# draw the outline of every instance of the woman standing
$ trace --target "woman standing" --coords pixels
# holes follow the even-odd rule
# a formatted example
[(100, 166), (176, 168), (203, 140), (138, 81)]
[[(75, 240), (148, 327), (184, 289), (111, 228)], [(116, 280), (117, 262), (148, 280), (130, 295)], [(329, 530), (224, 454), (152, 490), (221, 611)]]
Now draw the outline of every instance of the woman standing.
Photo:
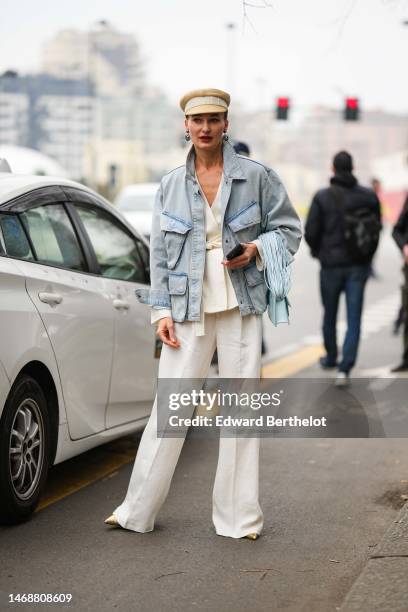
[[(250, 159), (236, 155), (228, 140), (228, 111), (230, 96), (219, 89), (203, 89), (187, 93), (179, 102), (185, 115), (186, 140), (193, 142), (185, 164), (166, 175), (161, 182), (154, 209), (150, 247), (151, 289), (137, 290), (139, 300), (152, 306), (152, 324), (158, 321), (157, 334), (163, 342), (158, 378), (206, 378), (214, 351), (218, 349), (219, 375), (223, 378), (260, 378), (261, 363), (262, 315), (267, 306), (260, 234), (277, 230), (291, 254), (297, 251), (301, 235), (300, 222), (277, 175), (270, 169)], [(213, 491), (213, 522), (217, 534), (234, 538), (257, 538), (262, 531), (263, 517), (258, 498), (259, 437), (220, 437), (219, 456)], [(157, 395), (151, 416), (141, 439), (125, 500), (105, 522), (139, 532), (152, 531), (157, 513), (166, 497), (185, 438), (157, 437)], [(242, 244), (242, 253), (227, 261), (226, 256), (238, 244)]]

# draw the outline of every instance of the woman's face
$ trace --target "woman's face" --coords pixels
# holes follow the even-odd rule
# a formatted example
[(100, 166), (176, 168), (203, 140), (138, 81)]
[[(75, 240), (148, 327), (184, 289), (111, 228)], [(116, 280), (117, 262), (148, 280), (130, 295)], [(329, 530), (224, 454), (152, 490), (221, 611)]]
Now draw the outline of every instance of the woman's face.
[(185, 120), (185, 125), (186, 129), (190, 134), (192, 143), (196, 149), (209, 151), (218, 149), (222, 141), (223, 133), (228, 129), (228, 121), (225, 117), (224, 113), (206, 113), (188, 116)]

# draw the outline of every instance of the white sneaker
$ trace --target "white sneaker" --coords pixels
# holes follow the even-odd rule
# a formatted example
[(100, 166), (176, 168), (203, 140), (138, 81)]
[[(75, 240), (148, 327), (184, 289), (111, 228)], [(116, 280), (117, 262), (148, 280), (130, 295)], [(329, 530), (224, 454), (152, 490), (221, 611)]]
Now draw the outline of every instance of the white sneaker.
[(335, 386), (340, 387), (345, 387), (349, 386), (350, 383), (348, 374), (340, 371), (337, 375), (336, 378), (335, 382)]

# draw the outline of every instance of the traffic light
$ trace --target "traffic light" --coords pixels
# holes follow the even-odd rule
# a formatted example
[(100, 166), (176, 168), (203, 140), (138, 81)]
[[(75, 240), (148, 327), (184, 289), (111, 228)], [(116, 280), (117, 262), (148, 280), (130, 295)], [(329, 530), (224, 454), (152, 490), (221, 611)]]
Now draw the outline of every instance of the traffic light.
[(276, 119), (279, 120), (288, 120), (289, 111), (290, 105), (290, 99), (287, 97), (279, 97), (278, 99), (277, 97), (276, 108)]
[(359, 115), (360, 111), (359, 106), (359, 102), (358, 98), (346, 98), (345, 102), (344, 113), (344, 119), (347, 121), (359, 121)]

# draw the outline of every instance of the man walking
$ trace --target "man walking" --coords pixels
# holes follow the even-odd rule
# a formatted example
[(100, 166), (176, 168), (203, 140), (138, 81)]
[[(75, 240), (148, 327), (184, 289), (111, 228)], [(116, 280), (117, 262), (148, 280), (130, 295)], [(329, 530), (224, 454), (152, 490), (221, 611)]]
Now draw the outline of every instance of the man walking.
[[(381, 222), (380, 203), (376, 194), (371, 190), (359, 185), (353, 173), (353, 159), (347, 151), (340, 151), (333, 159), (333, 176), (330, 181), (330, 187), (318, 191), (312, 201), (305, 227), (305, 239), (311, 249), (312, 256), (318, 258), (321, 264), (320, 277), (321, 298), (324, 310), (323, 326), (323, 335), (326, 354), (319, 362), (324, 369), (339, 367), (335, 385), (346, 386), (349, 382), (349, 373), (356, 361), (360, 336), (361, 318), (365, 286), (370, 270), (371, 261), (378, 244)], [(341, 292), (345, 292), (347, 312), (347, 331), (344, 342), (341, 361), (336, 360), (338, 355), (336, 326), (339, 301)]]
[(402, 362), (396, 367), (392, 369), (392, 372), (399, 372), (408, 371), (408, 195), (393, 231), (393, 237), (403, 254), (404, 262), (403, 272), (405, 281), (402, 287), (402, 318), (404, 322), (403, 353)]

